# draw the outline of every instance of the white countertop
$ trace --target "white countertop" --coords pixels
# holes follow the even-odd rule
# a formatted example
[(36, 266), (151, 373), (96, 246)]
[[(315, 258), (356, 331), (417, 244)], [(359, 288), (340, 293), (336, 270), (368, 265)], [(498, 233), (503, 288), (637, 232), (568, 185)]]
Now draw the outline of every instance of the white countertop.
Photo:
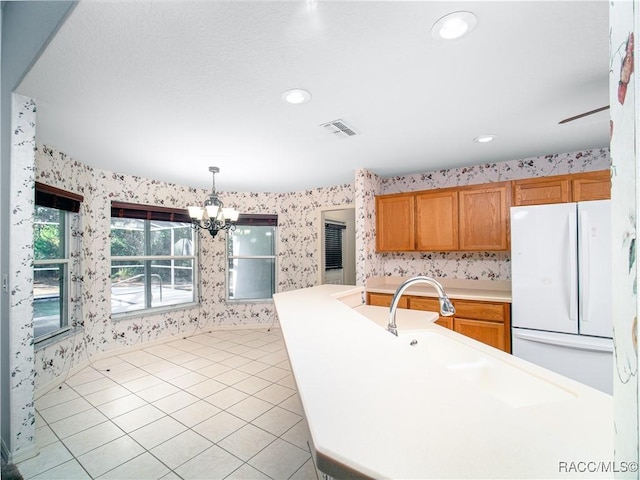
[[(440, 278), (435, 278), (443, 287), (447, 295), (452, 299), (502, 302), (511, 303), (511, 282), (507, 281), (475, 280)], [(375, 277), (367, 279), (366, 292), (379, 293), (394, 294), (398, 286), (409, 277), (392, 277)], [(404, 294), (420, 296), (437, 297), (437, 293), (433, 287), (423, 284), (419, 284), (408, 288)]]
[[(336, 478), (348, 476), (380, 478), (578, 478), (585, 473), (566, 474), (559, 471), (559, 462), (611, 461), (613, 457), (613, 402), (610, 396), (443, 328), (425, 319), (422, 323), (423, 332), (445, 345), (460, 345), (493, 361), (516, 367), (530, 377), (563, 393), (560, 399), (527, 406), (513, 406), (455, 373), (433, 358), (434, 348), (408, 346), (409, 323), (403, 326), (406, 310), (398, 311), (399, 338), (394, 336), (364, 315), (367, 309), (351, 308), (363, 287), (324, 285), (317, 287), (275, 294), (274, 300), (295, 379), (309, 426), (318, 467)], [(589, 473), (589, 479), (608, 476)], [(344, 296), (350, 300), (345, 304), (337, 299)]]

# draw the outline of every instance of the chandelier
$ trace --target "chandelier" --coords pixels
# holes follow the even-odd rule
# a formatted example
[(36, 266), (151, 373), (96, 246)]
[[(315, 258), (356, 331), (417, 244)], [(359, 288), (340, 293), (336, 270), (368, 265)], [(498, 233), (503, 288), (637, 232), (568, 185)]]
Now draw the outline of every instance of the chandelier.
[(215, 237), (218, 231), (225, 230), (233, 231), (239, 216), (239, 212), (232, 208), (226, 208), (216, 194), (215, 185), (215, 174), (219, 172), (219, 167), (208, 167), (213, 176), (212, 191), (210, 196), (204, 203), (204, 207), (198, 206), (188, 206), (189, 215), (194, 229), (203, 229), (208, 230), (212, 237)]

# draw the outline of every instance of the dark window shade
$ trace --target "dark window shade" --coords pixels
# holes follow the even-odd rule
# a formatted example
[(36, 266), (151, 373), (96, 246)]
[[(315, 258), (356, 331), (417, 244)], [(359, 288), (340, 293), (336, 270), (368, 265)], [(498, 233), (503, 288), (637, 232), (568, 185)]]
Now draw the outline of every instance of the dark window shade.
[(111, 217), (128, 218), (160, 221), (181, 222), (191, 223), (191, 220), (186, 209), (177, 209), (165, 207), (117, 202), (113, 201), (111, 205)]
[(346, 225), (331, 223), (325, 223), (325, 270), (342, 269), (343, 267), (342, 251), (343, 237), (343, 232), (346, 228)]
[(236, 223), (237, 225), (258, 226), (277, 226), (278, 222), (278, 216), (271, 214), (240, 214), (237, 222)]
[(54, 187), (37, 182), (35, 184), (35, 203), (39, 206), (77, 213), (80, 208), (80, 204), (83, 200), (83, 196)]

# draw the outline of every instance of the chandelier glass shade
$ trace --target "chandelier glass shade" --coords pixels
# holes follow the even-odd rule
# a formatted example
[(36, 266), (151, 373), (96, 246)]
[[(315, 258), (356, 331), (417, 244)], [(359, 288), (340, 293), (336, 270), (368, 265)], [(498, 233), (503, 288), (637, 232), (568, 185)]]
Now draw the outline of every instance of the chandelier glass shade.
[(232, 208), (224, 207), (223, 202), (217, 197), (215, 186), (215, 174), (219, 172), (219, 167), (209, 167), (209, 171), (212, 172), (213, 178), (212, 191), (208, 199), (205, 201), (203, 206), (195, 206), (197, 205), (188, 206), (188, 210), (192, 223), (192, 227), (197, 230), (201, 229), (208, 230), (212, 237), (215, 237), (218, 232), (222, 230), (233, 231), (239, 216), (239, 212)]

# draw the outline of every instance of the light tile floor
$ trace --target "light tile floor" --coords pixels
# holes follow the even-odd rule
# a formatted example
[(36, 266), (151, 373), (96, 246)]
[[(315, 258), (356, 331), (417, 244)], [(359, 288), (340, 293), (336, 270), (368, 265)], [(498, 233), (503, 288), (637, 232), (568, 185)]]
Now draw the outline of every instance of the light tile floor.
[(61, 386), (36, 400), (36, 437), (40, 450), (39, 456), (17, 464), (24, 479), (294, 479), (322, 480), (322, 474), (316, 470), (309, 449), (309, 432), (291, 373), (280, 330), (269, 331), (265, 328), (219, 331), (171, 341), (101, 360), (67, 378)]

